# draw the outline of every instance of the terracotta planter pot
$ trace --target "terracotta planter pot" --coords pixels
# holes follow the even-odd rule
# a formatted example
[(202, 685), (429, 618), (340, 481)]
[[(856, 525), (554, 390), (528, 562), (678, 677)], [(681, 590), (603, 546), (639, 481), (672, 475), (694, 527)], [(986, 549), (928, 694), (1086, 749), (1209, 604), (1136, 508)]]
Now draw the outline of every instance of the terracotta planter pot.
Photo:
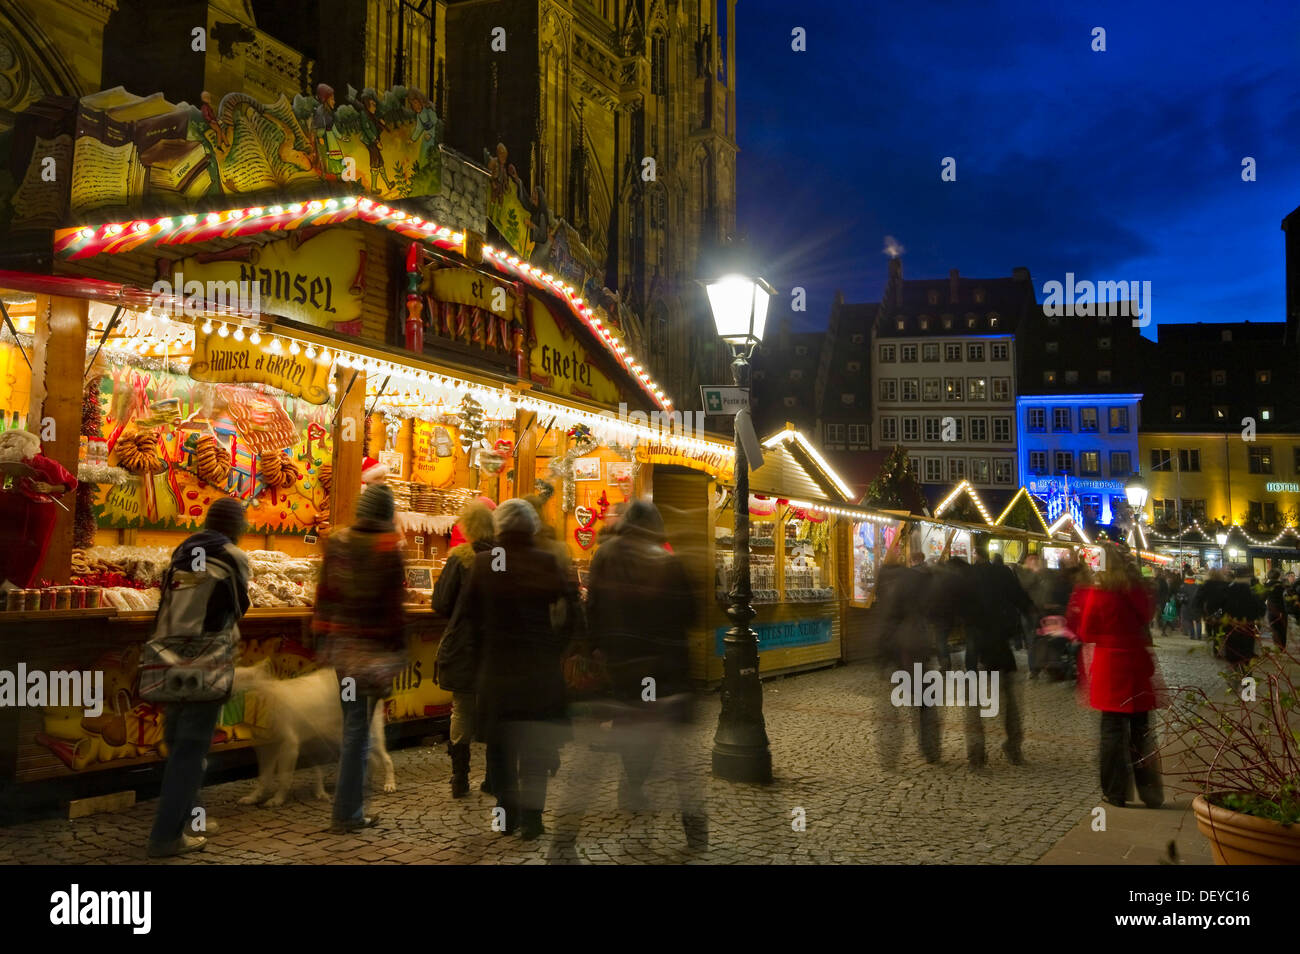
[(1281, 823), (1230, 810), (1210, 803), (1204, 796), (1197, 796), (1193, 802), (1198, 828), (1210, 841), (1216, 865), (1300, 865), (1300, 825), (1284, 826)]

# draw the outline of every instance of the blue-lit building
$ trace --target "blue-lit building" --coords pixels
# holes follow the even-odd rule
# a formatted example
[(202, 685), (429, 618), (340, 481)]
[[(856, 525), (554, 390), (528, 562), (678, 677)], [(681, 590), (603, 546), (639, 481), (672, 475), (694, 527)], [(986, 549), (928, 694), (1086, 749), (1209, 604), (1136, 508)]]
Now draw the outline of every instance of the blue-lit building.
[(1038, 313), (1033, 320), (1023, 323), (1018, 333), (1019, 389), (1016, 402), (1018, 467), (1022, 483), (1033, 493), (1045, 497), (1068, 476), (1070, 494), (1078, 494), (1085, 518), (1095, 524), (1109, 524), (1127, 508), (1124, 485), (1140, 469), (1139, 433), (1144, 374), (1154, 367), (1154, 346), (1127, 317), (1093, 316), (1051, 317)]
[(1047, 498), (1054, 489), (1078, 495), (1085, 520), (1110, 525), (1117, 511), (1116, 504), (1126, 500), (1124, 486), (1139, 465), (1138, 445), (1141, 393), (1101, 393), (1093, 394), (1023, 394), (1017, 397), (1017, 441), (1022, 482), (1031, 493)]

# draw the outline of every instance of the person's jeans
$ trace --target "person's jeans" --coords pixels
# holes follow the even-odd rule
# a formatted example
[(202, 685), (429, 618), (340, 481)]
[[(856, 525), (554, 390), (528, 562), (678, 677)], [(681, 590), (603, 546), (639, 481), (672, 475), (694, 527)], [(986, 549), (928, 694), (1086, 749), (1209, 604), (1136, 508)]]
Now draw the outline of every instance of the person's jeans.
[(364, 799), (370, 742), (370, 727), (377, 699), (371, 696), (362, 696), (354, 700), (341, 702), (343, 717), (343, 735), (333, 809), (333, 820), (337, 823), (359, 822), (364, 819)]
[(175, 841), (184, 833), (198, 799), (207, 755), (223, 704), (219, 701), (170, 703), (166, 706), (164, 718), (164, 739), (168, 752), (155, 819), (150, 838), (151, 843), (163, 844)]
[(454, 745), (472, 742), (475, 733), (476, 715), (476, 694), (472, 692), (454, 692), (453, 697), (449, 731), (449, 740)]
[(1140, 799), (1150, 807), (1158, 807), (1163, 801), (1163, 787), (1162, 778), (1155, 752), (1155, 738), (1150, 726), (1150, 712), (1131, 713), (1103, 711), (1101, 715), (1100, 756), (1100, 777), (1103, 795), (1109, 801), (1121, 803), (1127, 799), (1129, 779), (1131, 770)]

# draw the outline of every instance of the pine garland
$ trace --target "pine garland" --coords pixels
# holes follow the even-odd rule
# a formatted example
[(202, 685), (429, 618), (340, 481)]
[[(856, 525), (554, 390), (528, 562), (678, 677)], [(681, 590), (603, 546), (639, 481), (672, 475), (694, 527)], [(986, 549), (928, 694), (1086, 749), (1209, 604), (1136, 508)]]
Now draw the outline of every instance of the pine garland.
[[(74, 546), (78, 548), (88, 548), (94, 545), (95, 540), (96, 522), (93, 510), (93, 499), (96, 488), (93, 483), (80, 482), (76, 494), (76, 507), (74, 515)], [(100, 375), (94, 373), (83, 391), (82, 408), (81, 435), (88, 437), (102, 437), (103, 416), (100, 401)]]
[(921, 491), (911, 467), (909, 458), (901, 446), (895, 445), (878, 474), (869, 487), (866, 496), (866, 501), (870, 504), (886, 509), (899, 510), (910, 510), (914, 501), (922, 499)]

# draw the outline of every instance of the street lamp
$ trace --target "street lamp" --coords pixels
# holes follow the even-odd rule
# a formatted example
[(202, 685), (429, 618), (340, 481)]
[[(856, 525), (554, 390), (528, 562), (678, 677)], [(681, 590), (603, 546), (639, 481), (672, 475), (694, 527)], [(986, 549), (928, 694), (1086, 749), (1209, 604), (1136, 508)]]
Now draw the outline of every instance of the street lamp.
[[(735, 523), (733, 540), (736, 580), (727, 614), (733, 624), (724, 637), (724, 677), (719, 718), (712, 755), (713, 775), (727, 780), (764, 783), (771, 782), (771, 757), (762, 710), (762, 688), (759, 674), (757, 634), (749, 626), (756, 614), (752, 604), (749, 544), (750, 535), (748, 463), (741, 435), (741, 416), (737, 415), (735, 427)], [(731, 346), (733, 354), (732, 370), (736, 386), (749, 389), (749, 359), (763, 336), (769, 300), (775, 290), (764, 280), (741, 269), (726, 269), (704, 283), (719, 336)]]
[(1133, 528), (1135, 549), (1139, 571), (1142, 565), (1141, 531), (1139, 526), (1148, 494), (1148, 488), (1139, 473), (1134, 473), (1125, 484), (1125, 494), (1133, 515)]
[(1216, 542), (1221, 549), (1225, 546), (1229, 535), (1222, 529), (1215, 533)]

